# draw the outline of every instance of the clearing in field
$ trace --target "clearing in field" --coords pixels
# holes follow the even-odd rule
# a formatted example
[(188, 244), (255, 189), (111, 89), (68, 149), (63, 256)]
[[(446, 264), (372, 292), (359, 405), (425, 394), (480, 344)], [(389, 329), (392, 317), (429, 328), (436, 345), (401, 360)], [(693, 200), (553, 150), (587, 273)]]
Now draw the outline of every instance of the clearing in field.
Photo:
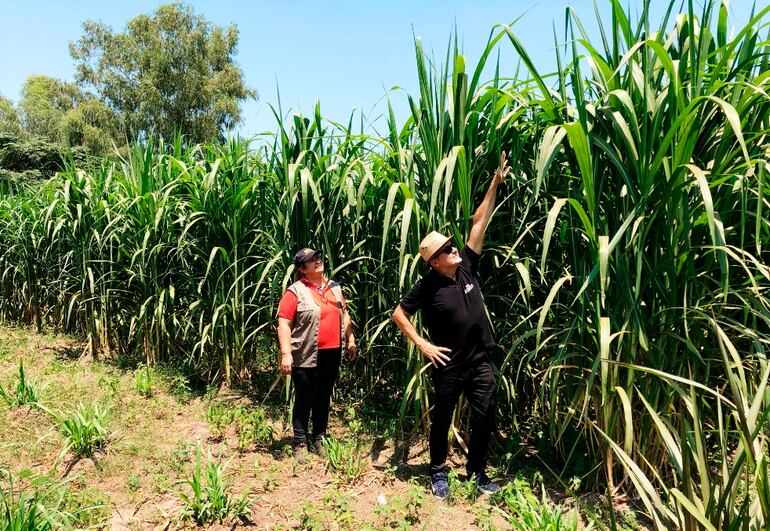
[[(143, 367), (122, 367), (111, 361), (91, 361), (81, 356), (83, 345), (68, 337), (37, 334), (21, 328), (0, 327), (0, 383), (11, 402), (0, 405), (0, 467), (13, 478), (13, 487), (4, 476), (3, 503), (20, 512), (26, 507), (19, 492), (35, 492), (54, 520), (67, 527), (121, 529), (249, 527), (276, 529), (446, 528), (448, 521), (453, 529), (499, 529), (560, 521), (568, 528), (583, 529), (588, 521), (575, 507), (591, 512), (597, 506), (544, 487), (540, 473), (529, 467), (514, 472), (496, 469), (506, 486), (496, 498), (479, 497), (472, 485), (452, 474), (452, 496), (446, 504), (430, 497), (426, 473), (427, 449), (419, 443), (394, 446), (395, 431), (358, 416), (355, 408), (336, 404), (331, 426), (335, 439), (327, 441), (325, 457), (312, 454), (306, 466), (298, 466), (291, 455), (290, 431), (281, 397), (262, 406), (247, 391), (215, 390), (194, 393), (184, 377), (166, 370)], [(21, 405), (12, 401), (24, 387), (28, 400)], [(454, 455), (456, 470), (462, 470), (463, 457)], [(24, 384), (19, 386), (19, 365), (23, 360)], [(636, 527), (632, 512), (627, 514), (630, 528)]]

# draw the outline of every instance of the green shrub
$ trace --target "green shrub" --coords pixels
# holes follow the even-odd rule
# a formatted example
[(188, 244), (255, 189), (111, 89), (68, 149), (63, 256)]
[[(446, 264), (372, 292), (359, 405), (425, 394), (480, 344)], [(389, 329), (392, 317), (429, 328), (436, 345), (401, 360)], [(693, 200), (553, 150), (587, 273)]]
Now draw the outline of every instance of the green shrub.
[(201, 464), (201, 448), (199, 444), (196, 451), (196, 457), (191, 477), (182, 482), (189, 487), (191, 493), (177, 492), (184, 505), (181, 515), (182, 520), (193, 520), (199, 525), (206, 525), (216, 522), (221, 523), (226, 519), (244, 517), (250, 514), (247, 492), (243, 493), (240, 497), (234, 498), (227, 493), (228, 486), (224, 476), (229, 461), (222, 463), (213, 462), (210, 455), (204, 468)]

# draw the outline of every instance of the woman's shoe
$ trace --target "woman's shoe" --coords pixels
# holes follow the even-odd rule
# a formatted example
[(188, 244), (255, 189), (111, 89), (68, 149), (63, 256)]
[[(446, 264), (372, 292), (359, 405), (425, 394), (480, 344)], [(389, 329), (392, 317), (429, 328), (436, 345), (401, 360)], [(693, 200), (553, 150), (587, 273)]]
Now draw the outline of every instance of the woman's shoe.
[(294, 458), (298, 464), (303, 465), (307, 463), (307, 449), (304, 443), (294, 444)]
[(321, 457), (325, 459), (326, 455), (323, 445), (322, 439), (318, 439), (314, 441), (313, 446), (314, 452)]

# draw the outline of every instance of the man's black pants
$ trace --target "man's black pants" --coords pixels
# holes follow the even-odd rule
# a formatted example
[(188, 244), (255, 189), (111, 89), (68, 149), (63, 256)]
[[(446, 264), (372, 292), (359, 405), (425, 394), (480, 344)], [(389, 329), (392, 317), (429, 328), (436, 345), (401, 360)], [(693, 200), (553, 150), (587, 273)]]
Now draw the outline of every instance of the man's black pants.
[[(313, 368), (292, 367), (292, 376), (295, 392), (295, 400), (292, 414), (293, 434), (293, 443), (297, 445), (319, 440), (325, 435), (327, 429), (331, 394), (339, 372), (341, 357), (341, 348), (319, 350), (317, 358), (317, 366)], [(312, 438), (308, 440), (308, 425), (312, 411), (313, 429)]]
[(471, 406), (471, 430), (468, 460), (466, 469), (469, 474), (484, 471), (486, 464), (487, 451), (492, 433), (495, 427), (496, 404), (495, 399), (495, 378), (490, 364), (485, 358), (469, 366), (462, 366), (441, 370), (434, 370), (433, 375), (434, 397), (431, 415), (430, 446), (430, 474), (446, 470), (446, 461), (448, 450), (448, 435), (452, 414), (462, 392)]

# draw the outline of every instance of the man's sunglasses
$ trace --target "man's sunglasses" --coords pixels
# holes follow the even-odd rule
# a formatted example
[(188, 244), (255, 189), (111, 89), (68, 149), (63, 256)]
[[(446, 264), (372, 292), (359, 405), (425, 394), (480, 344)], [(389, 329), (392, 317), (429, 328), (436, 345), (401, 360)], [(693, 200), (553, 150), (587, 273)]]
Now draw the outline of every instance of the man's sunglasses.
[(443, 254), (450, 254), (453, 252), (454, 246), (451, 244), (448, 245), (442, 249), (437, 253), (438, 255)]

